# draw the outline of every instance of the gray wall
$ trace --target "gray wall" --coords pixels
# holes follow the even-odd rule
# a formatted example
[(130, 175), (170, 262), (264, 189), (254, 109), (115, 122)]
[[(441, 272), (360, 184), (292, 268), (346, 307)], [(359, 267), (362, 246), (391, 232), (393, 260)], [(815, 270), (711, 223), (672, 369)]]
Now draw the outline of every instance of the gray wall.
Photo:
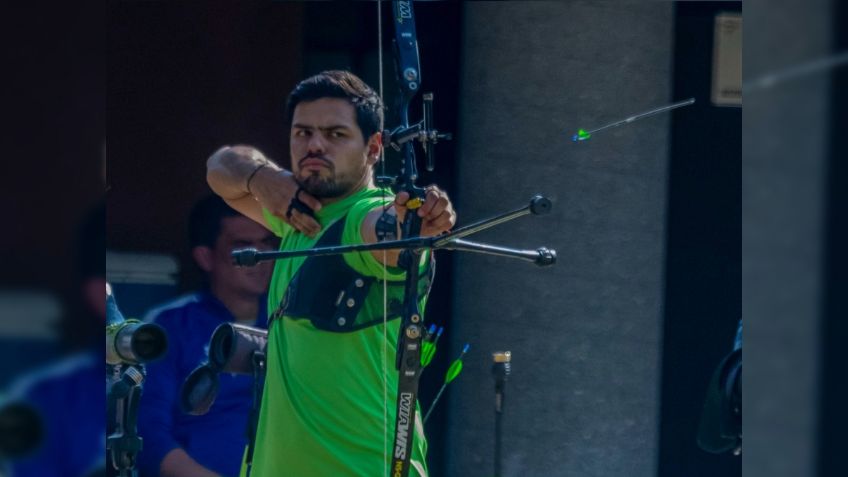
[(494, 418), (490, 352), (507, 349), (513, 351), (513, 373), (508, 384), (504, 432), (504, 476), (567, 475), (586, 477), (655, 476), (658, 432), (664, 233), (668, 155), (669, 117), (660, 116), (609, 131), (581, 144), (571, 143), (570, 136), (578, 127), (591, 128), (670, 102), (673, 5), (662, 1), (637, 4), (582, 2), (472, 2), (465, 5), (459, 144), (458, 191), (456, 198), (462, 224), (519, 205), (540, 191), (555, 202), (551, 216), (524, 218), (478, 235), (478, 240), (525, 248), (545, 245), (558, 249), (558, 265), (543, 270), (526, 263), (488, 256), (456, 255), (454, 265), (455, 288), (451, 354), (467, 340), (473, 346), (463, 373), (446, 396), (449, 406), (447, 476), (492, 475)]
[[(745, 328), (745, 371), (744, 420), (745, 445), (744, 476), (815, 476), (817, 444), (819, 350), (822, 294), (825, 200), (830, 104), (829, 76), (819, 73), (777, 83), (769, 88), (744, 91), (746, 108), (743, 118), (743, 276), (743, 315), (748, 324)], [(746, 17), (744, 66), (746, 82), (828, 55), (832, 47), (832, 1), (818, 0), (805, 3), (756, 1), (746, 7)]]

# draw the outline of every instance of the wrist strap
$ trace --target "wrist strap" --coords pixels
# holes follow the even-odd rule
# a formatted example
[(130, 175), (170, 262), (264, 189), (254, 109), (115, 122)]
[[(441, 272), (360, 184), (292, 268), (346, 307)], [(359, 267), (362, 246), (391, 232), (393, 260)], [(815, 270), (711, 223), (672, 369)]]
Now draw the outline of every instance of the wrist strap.
[(258, 166), (254, 169), (248, 177), (246, 183), (246, 188), (248, 193), (253, 194), (250, 188), (250, 184), (252, 179), (254, 178), (258, 171), (264, 167), (265, 167), (269, 164), (267, 162), (263, 162)]

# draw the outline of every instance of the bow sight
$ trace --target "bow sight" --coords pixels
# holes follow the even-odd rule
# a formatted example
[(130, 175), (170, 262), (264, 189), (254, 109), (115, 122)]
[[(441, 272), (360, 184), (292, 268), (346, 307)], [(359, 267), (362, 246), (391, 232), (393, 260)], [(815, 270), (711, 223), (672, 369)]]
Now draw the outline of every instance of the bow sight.
[[(423, 120), (413, 126), (398, 126), (393, 131), (384, 130), (382, 134), (384, 145), (388, 145), (398, 152), (402, 149), (402, 145), (412, 140), (417, 140), (422, 146), (427, 156), (427, 171), (433, 171), (435, 163), (433, 146), (440, 140), (452, 140), (452, 134), (439, 132), (433, 125), (433, 93), (422, 93), (423, 103)], [(395, 178), (382, 176), (378, 178), (379, 185), (392, 185)]]

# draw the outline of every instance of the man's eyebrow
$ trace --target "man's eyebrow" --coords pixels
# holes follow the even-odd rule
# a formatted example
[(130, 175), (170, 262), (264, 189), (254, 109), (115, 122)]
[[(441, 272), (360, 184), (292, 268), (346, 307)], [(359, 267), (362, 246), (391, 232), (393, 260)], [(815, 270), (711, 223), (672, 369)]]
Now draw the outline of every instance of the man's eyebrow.
[(327, 126), (325, 127), (317, 127), (300, 123), (294, 123), (291, 128), (304, 129), (317, 129), (323, 131), (330, 131), (342, 129), (350, 131), (351, 127), (343, 124)]
[(330, 125), (332, 126), (323, 127), (319, 127), (318, 129), (325, 132), (330, 131), (342, 129), (347, 130), (351, 129), (350, 128), (350, 127), (346, 125)]

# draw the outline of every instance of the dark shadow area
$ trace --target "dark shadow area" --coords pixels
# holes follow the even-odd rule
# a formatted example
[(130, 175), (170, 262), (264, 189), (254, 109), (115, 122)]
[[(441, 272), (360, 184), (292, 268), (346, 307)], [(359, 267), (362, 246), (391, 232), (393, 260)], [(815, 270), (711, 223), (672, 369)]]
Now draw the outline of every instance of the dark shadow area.
[(682, 113), (675, 113), (672, 127), (667, 226), (665, 313), (663, 340), (661, 412), (658, 476), (741, 476), (741, 458), (729, 454), (713, 455), (699, 448), (696, 439), (699, 422), (709, 380), (715, 368), (731, 350), (741, 311), (741, 199), (742, 108), (718, 107), (710, 101), (714, 21), (718, 12), (741, 12), (741, 3), (719, 2), (678, 2), (676, 6), (674, 69), (674, 99), (695, 97), (697, 102)]
[[(848, 388), (845, 384), (845, 377), (848, 373), (848, 361), (845, 344), (848, 339), (848, 252), (848, 227), (845, 220), (848, 209), (848, 142), (845, 133), (848, 129), (848, 67), (842, 66), (831, 73), (830, 132), (830, 150), (827, 181), (826, 246), (824, 261), (824, 318), (821, 333), (822, 346), (820, 354), (821, 363), (819, 424), (818, 475), (822, 477), (841, 476), (848, 474), (848, 466), (844, 458), (844, 432), (848, 424), (848, 409), (844, 406), (848, 399)], [(845, 53), (848, 49), (848, 5), (844, 2), (835, 2), (833, 19), (834, 43), (833, 53)]]

